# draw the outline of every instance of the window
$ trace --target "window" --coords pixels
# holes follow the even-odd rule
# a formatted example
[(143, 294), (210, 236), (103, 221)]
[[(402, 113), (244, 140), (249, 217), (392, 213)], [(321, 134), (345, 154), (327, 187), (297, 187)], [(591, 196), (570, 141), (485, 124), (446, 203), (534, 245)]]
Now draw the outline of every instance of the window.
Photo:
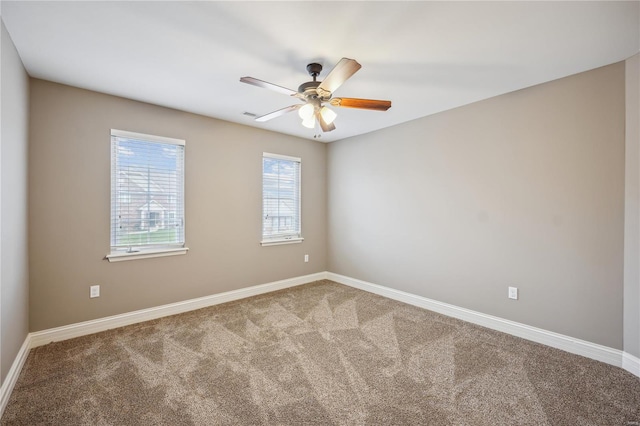
[(301, 234), (301, 203), (300, 192), (301, 162), (300, 158), (291, 157), (275, 154), (263, 153), (263, 198), (262, 245), (268, 245), (292, 243), (299, 243), (303, 241)]
[(178, 254), (186, 254), (185, 241), (184, 204), (184, 157), (185, 141), (181, 140), (128, 132), (111, 129), (111, 252), (107, 257), (110, 261)]

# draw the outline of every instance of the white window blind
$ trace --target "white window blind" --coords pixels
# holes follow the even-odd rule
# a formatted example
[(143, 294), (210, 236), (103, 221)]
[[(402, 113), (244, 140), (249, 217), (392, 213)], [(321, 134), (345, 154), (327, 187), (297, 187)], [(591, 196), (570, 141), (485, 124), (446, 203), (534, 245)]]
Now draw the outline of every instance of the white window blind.
[(282, 242), (301, 242), (301, 200), (300, 196), (301, 176), (301, 158), (290, 157), (276, 154), (263, 153), (263, 210), (262, 233), (262, 244), (264, 245)]
[(185, 141), (111, 129), (111, 252), (133, 252), (184, 247), (185, 239), (184, 208), (184, 157)]

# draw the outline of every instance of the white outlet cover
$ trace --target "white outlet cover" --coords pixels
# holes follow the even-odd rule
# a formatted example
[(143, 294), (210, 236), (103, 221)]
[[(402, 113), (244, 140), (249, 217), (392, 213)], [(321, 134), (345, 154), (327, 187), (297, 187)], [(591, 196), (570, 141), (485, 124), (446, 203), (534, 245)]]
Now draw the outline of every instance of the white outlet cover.
[(100, 296), (100, 287), (99, 285), (95, 285), (90, 287), (90, 298), (95, 298)]
[(517, 300), (518, 298), (518, 288), (514, 287), (508, 287), (508, 297), (511, 299)]

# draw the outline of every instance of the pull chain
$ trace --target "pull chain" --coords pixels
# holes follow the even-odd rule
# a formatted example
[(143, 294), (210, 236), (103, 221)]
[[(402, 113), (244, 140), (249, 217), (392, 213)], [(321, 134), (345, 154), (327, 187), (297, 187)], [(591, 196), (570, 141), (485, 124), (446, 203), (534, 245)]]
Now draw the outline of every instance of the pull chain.
[(315, 120), (315, 124), (314, 129), (316, 133), (313, 135), (314, 139), (318, 139), (321, 138), (322, 135), (319, 123), (318, 124), (318, 120)]

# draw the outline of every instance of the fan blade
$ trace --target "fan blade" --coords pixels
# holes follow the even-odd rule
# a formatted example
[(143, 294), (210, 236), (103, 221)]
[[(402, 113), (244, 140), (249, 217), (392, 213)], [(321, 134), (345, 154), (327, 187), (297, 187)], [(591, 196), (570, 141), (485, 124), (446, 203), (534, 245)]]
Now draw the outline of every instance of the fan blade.
[(257, 79), (250, 77), (243, 77), (239, 79), (241, 82), (268, 89), (290, 96), (294, 96), (298, 95), (298, 92), (287, 88), (270, 83)]
[(336, 126), (332, 123), (328, 124), (319, 112), (316, 113), (316, 118), (318, 121), (323, 132), (329, 132), (335, 130)]
[(350, 77), (361, 68), (361, 65), (355, 60), (347, 58), (342, 58), (334, 68), (329, 73), (317, 88), (318, 92), (324, 97), (329, 96), (343, 84)]
[(255, 118), (255, 121), (264, 122), (283, 115), (290, 112), (297, 110), (305, 104), (295, 104), (297, 105), (292, 105), (261, 116)]
[(332, 98), (329, 102), (331, 105), (337, 107), (354, 108), (383, 111), (388, 110), (391, 106), (391, 101), (383, 100), (360, 99), (356, 98)]

